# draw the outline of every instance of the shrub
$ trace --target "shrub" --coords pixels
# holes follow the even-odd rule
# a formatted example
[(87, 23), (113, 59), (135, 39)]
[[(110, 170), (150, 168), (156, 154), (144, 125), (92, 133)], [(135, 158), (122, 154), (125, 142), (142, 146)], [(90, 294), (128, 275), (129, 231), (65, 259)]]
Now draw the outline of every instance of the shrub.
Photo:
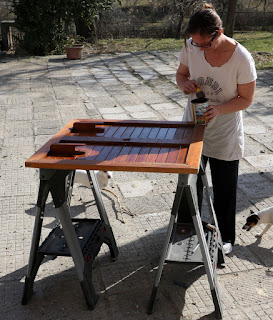
[(19, 41), (20, 46), (28, 53), (34, 55), (45, 55), (53, 52), (58, 54), (62, 52), (68, 36), (70, 36), (68, 31), (70, 26), (76, 22), (84, 23), (90, 26), (90, 25), (98, 16), (99, 12), (110, 8), (114, 0), (87, 0), (83, 1), (75, 0), (12, 0), (12, 5), (15, 16), (16, 16), (15, 21), (16, 27), (24, 34), (23, 39)]

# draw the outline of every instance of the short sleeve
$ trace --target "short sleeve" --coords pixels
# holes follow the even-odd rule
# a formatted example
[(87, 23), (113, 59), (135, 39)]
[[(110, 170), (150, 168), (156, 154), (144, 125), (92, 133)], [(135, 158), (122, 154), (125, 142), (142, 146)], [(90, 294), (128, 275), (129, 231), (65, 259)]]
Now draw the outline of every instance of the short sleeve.
[(189, 65), (188, 57), (189, 51), (189, 46), (191, 41), (189, 41), (192, 39), (190, 39), (188, 40), (187, 41), (187, 46), (184, 46), (178, 56), (178, 60), (184, 65), (188, 67)]
[(254, 60), (249, 52), (246, 49), (246, 52), (244, 52), (244, 56), (241, 56), (240, 63), (239, 71), (237, 77), (237, 83), (240, 84), (244, 84), (252, 82), (257, 79), (257, 75), (256, 71), (255, 64)]

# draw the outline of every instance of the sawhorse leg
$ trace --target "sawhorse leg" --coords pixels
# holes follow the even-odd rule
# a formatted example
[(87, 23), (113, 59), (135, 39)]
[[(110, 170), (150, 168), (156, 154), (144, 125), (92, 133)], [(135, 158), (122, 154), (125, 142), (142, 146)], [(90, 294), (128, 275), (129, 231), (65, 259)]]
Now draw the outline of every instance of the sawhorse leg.
[(150, 298), (148, 307), (147, 312), (147, 314), (151, 315), (153, 310), (154, 304), (158, 289), (163, 270), (163, 268), (167, 253), (170, 240), (178, 210), (182, 195), (184, 187), (178, 183), (178, 184), (172, 208), (171, 215), (169, 223), (165, 240), (157, 272), (154, 284)]
[(96, 176), (94, 171), (87, 171), (87, 173), (89, 180), (92, 184), (92, 186), (91, 184), (92, 190), (96, 203), (101, 220), (104, 222), (105, 226), (105, 243), (108, 245), (112, 259), (116, 260), (118, 256), (118, 250), (114, 236), (112, 229), (110, 225), (109, 221), (103, 202), (100, 189), (98, 183)]
[(70, 217), (70, 214), (68, 206), (65, 202), (63, 205), (57, 208), (58, 210), (58, 216), (61, 224), (63, 228), (64, 235), (66, 239), (70, 252), (72, 258), (75, 266), (85, 299), (89, 309), (94, 309), (98, 298), (97, 294), (95, 292), (90, 275), (88, 275), (87, 260), (85, 264), (84, 259), (76, 233)]
[[(185, 192), (191, 216), (193, 221), (201, 251), (205, 268), (207, 274), (212, 296), (215, 307), (215, 312), (218, 319), (222, 319), (222, 307), (217, 286), (216, 271), (216, 264), (212, 265), (212, 263), (209, 252), (204, 233), (203, 226), (200, 215), (198, 205), (196, 185), (197, 175), (190, 175), (179, 175), (178, 184), (172, 209), (171, 216), (163, 249), (153, 289), (151, 295), (147, 312), (150, 315), (152, 312), (155, 300), (163, 270), (163, 266), (166, 259), (168, 249), (173, 228), (183, 193)], [(206, 193), (209, 203), (212, 207), (210, 208), (217, 232), (220, 234), (218, 227), (216, 218), (208, 191), (207, 189)], [(205, 187), (207, 188), (207, 182), (203, 168), (202, 168), (200, 173), (202, 176), (203, 183), (206, 183)], [(224, 259), (222, 255), (222, 260)]]
[(188, 177), (195, 180), (191, 183), (189, 183), (185, 189), (187, 196), (188, 201), (191, 212), (194, 225), (201, 251), (206, 272), (208, 279), (213, 300), (215, 308), (216, 319), (222, 319), (222, 306), (218, 290), (216, 274), (216, 264), (214, 263), (212, 264), (211, 258), (209, 252), (204, 233), (201, 218), (199, 211), (197, 197), (196, 189), (192, 186), (196, 185), (196, 180), (196, 176), (191, 175)]
[(201, 175), (202, 182), (203, 184), (204, 190), (208, 205), (211, 218), (212, 218), (212, 221), (215, 226), (217, 234), (218, 244), (218, 262), (217, 260), (218, 265), (225, 265), (225, 260), (223, 250), (223, 245), (221, 235), (219, 231), (219, 227), (218, 224), (217, 219), (213, 205), (212, 200), (209, 194), (209, 188), (207, 178), (206, 176), (204, 167), (202, 162), (201, 162), (199, 174)]
[(34, 224), (31, 247), (29, 259), (25, 281), (24, 290), (22, 300), (22, 304), (25, 305), (30, 298), (33, 292), (33, 286), (35, 277), (37, 273), (39, 267), (44, 257), (43, 255), (39, 255), (38, 252), (39, 245), (42, 225), (44, 216), (45, 204), (48, 196), (49, 190), (49, 185), (45, 181), (41, 180), (40, 183), (38, 198), (37, 205), (37, 211)]
[[(85, 261), (70, 215), (69, 207), (70, 203), (71, 190), (68, 190), (66, 178), (73, 172), (66, 170), (58, 170), (40, 169), (40, 186), (37, 204), (38, 208), (34, 226), (32, 242), (29, 261), (25, 283), (24, 292), (22, 300), (22, 304), (26, 304), (33, 292), (33, 283), (39, 267), (44, 257), (39, 251), (39, 245), (42, 225), (43, 221), (45, 205), (49, 192), (51, 193), (55, 207), (58, 211), (58, 215), (69, 250), (75, 265), (76, 270), (87, 304), (90, 309), (94, 309), (96, 303), (98, 299), (93, 286), (91, 274), (92, 270), (88, 264), (89, 260)], [(102, 200), (96, 177), (92, 171), (90, 178), (94, 187), (92, 190), (96, 200), (101, 219), (105, 225), (105, 241), (109, 246), (112, 257), (117, 259), (118, 251), (114, 237)], [(73, 175), (71, 175), (72, 181), (69, 187), (73, 187)]]

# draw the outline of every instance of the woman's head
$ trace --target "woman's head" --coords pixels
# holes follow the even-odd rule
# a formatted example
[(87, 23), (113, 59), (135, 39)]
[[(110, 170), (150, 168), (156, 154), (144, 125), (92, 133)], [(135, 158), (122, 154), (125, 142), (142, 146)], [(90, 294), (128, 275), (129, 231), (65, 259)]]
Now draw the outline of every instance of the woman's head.
[(185, 31), (185, 40), (188, 38), (193, 34), (198, 34), (202, 36), (214, 36), (220, 28), (221, 30), (222, 28), (222, 21), (221, 19), (214, 8), (212, 4), (204, 4), (202, 9), (199, 10), (194, 13), (191, 18)]

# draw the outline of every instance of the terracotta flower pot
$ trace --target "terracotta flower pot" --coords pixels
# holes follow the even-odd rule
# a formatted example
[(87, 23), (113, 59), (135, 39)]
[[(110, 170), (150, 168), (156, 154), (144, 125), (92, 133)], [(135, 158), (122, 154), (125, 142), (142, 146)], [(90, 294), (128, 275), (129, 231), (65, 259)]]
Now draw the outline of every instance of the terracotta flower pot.
[(67, 58), (70, 59), (80, 59), (82, 58), (82, 54), (84, 46), (85, 45), (79, 45), (75, 44), (75, 45), (65, 47), (66, 52), (67, 54)]

